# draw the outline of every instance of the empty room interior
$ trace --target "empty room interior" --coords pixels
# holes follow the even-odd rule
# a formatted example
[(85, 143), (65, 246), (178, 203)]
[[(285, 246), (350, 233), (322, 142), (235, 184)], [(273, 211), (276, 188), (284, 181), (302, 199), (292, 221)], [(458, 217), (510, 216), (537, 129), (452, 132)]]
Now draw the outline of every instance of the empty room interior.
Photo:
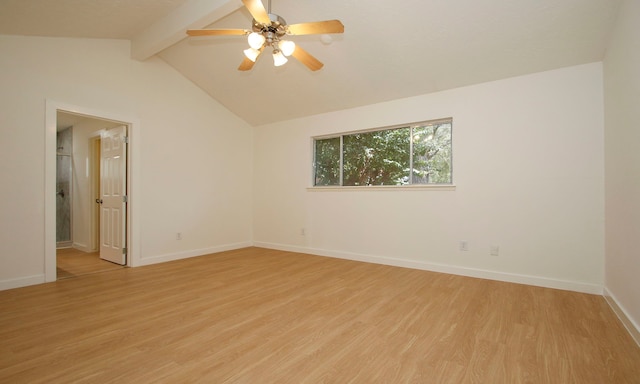
[(0, 2), (0, 125), (2, 131), (0, 225), (0, 383), (640, 383), (640, 255), (634, 244), (640, 233), (640, 4), (638, 0), (405, 0), (401, 1), (191, 0), (72, 1), (12, 0)]

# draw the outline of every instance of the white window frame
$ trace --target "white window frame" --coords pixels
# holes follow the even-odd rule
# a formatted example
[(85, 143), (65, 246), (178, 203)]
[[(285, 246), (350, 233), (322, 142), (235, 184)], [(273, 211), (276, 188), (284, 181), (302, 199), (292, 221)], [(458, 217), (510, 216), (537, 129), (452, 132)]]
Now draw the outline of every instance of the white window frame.
[[(334, 191), (357, 190), (430, 190), (452, 191), (456, 189), (454, 182), (453, 151), (453, 118), (450, 117), (390, 126), (365, 129), (311, 137), (311, 186), (306, 189), (310, 191)], [(344, 160), (344, 136), (356, 134), (397, 129), (402, 128), (411, 128), (410, 137), (412, 137), (414, 128), (421, 127), (440, 123), (451, 123), (451, 183), (445, 183), (413, 184), (413, 177), (409, 177), (409, 184), (401, 185), (367, 185), (355, 186), (333, 185), (329, 186), (315, 185), (316, 159), (315, 142), (319, 140), (336, 138), (340, 138), (340, 163), (339, 176), (340, 184), (343, 184)], [(413, 141), (411, 138), (410, 143), (410, 163), (413, 167)]]

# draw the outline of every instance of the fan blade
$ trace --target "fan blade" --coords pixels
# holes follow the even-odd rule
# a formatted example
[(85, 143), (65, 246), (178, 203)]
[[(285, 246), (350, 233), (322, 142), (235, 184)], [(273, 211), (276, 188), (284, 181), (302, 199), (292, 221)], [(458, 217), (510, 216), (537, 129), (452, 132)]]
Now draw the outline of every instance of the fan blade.
[(233, 35), (245, 35), (251, 33), (247, 30), (239, 29), (202, 29), (198, 30), (187, 30), (187, 34), (190, 36), (212, 36)]
[(248, 71), (252, 69), (255, 63), (249, 59), (245, 57), (244, 59), (238, 68), (239, 71)]
[(262, 24), (270, 25), (271, 21), (269, 16), (264, 6), (260, 0), (242, 0), (243, 4), (248, 10), (254, 19), (258, 22)]
[(264, 49), (264, 47), (259, 48), (259, 52), (255, 62), (246, 57), (244, 57), (244, 59), (238, 68), (239, 71), (248, 71), (252, 69), (254, 65), (257, 61), (260, 56), (260, 55)]
[(292, 56), (294, 57), (306, 66), (312, 71), (316, 71), (322, 68), (325, 65), (313, 56), (303, 49), (297, 44)]
[(329, 20), (325, 21), (313, 22), (288, 25), (288, 32), (293, 35), (325, 34), (338, 33), (344, 33), (344, 25), (338, 20)]

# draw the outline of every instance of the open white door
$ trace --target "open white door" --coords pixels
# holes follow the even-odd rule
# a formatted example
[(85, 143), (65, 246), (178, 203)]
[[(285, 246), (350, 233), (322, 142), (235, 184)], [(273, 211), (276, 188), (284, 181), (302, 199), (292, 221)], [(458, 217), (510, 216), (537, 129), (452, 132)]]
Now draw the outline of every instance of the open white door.
[(117, 264), (126, 265), (126, 242), (127, 190), (126, 181), (127, 175), (126, 171), (127, 139), (127, 126), (122, 126), (109, 129), (102, 133), (101, 138), (100, 183), (100, 198), (99, 202), (101, 206), (100, 213), (100, 258)]

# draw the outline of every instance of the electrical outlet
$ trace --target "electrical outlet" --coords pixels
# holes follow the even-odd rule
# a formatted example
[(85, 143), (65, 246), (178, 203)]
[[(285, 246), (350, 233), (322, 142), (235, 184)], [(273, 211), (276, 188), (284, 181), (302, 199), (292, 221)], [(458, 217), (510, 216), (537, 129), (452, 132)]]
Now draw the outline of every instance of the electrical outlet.
[(490, 255), (493, 256), (499, 256), (499, 246), (495, 245), (491, 245), (493, 246), (490, 246)]
[(465, 241), (463, 240), (459, 242), (459, 250), (462, 251), (468, 251), (469, 249), (468, 241)]
[(182, 234), (181, 232), (177, 232), (176, 235), (176, 240), (182, 240)]

